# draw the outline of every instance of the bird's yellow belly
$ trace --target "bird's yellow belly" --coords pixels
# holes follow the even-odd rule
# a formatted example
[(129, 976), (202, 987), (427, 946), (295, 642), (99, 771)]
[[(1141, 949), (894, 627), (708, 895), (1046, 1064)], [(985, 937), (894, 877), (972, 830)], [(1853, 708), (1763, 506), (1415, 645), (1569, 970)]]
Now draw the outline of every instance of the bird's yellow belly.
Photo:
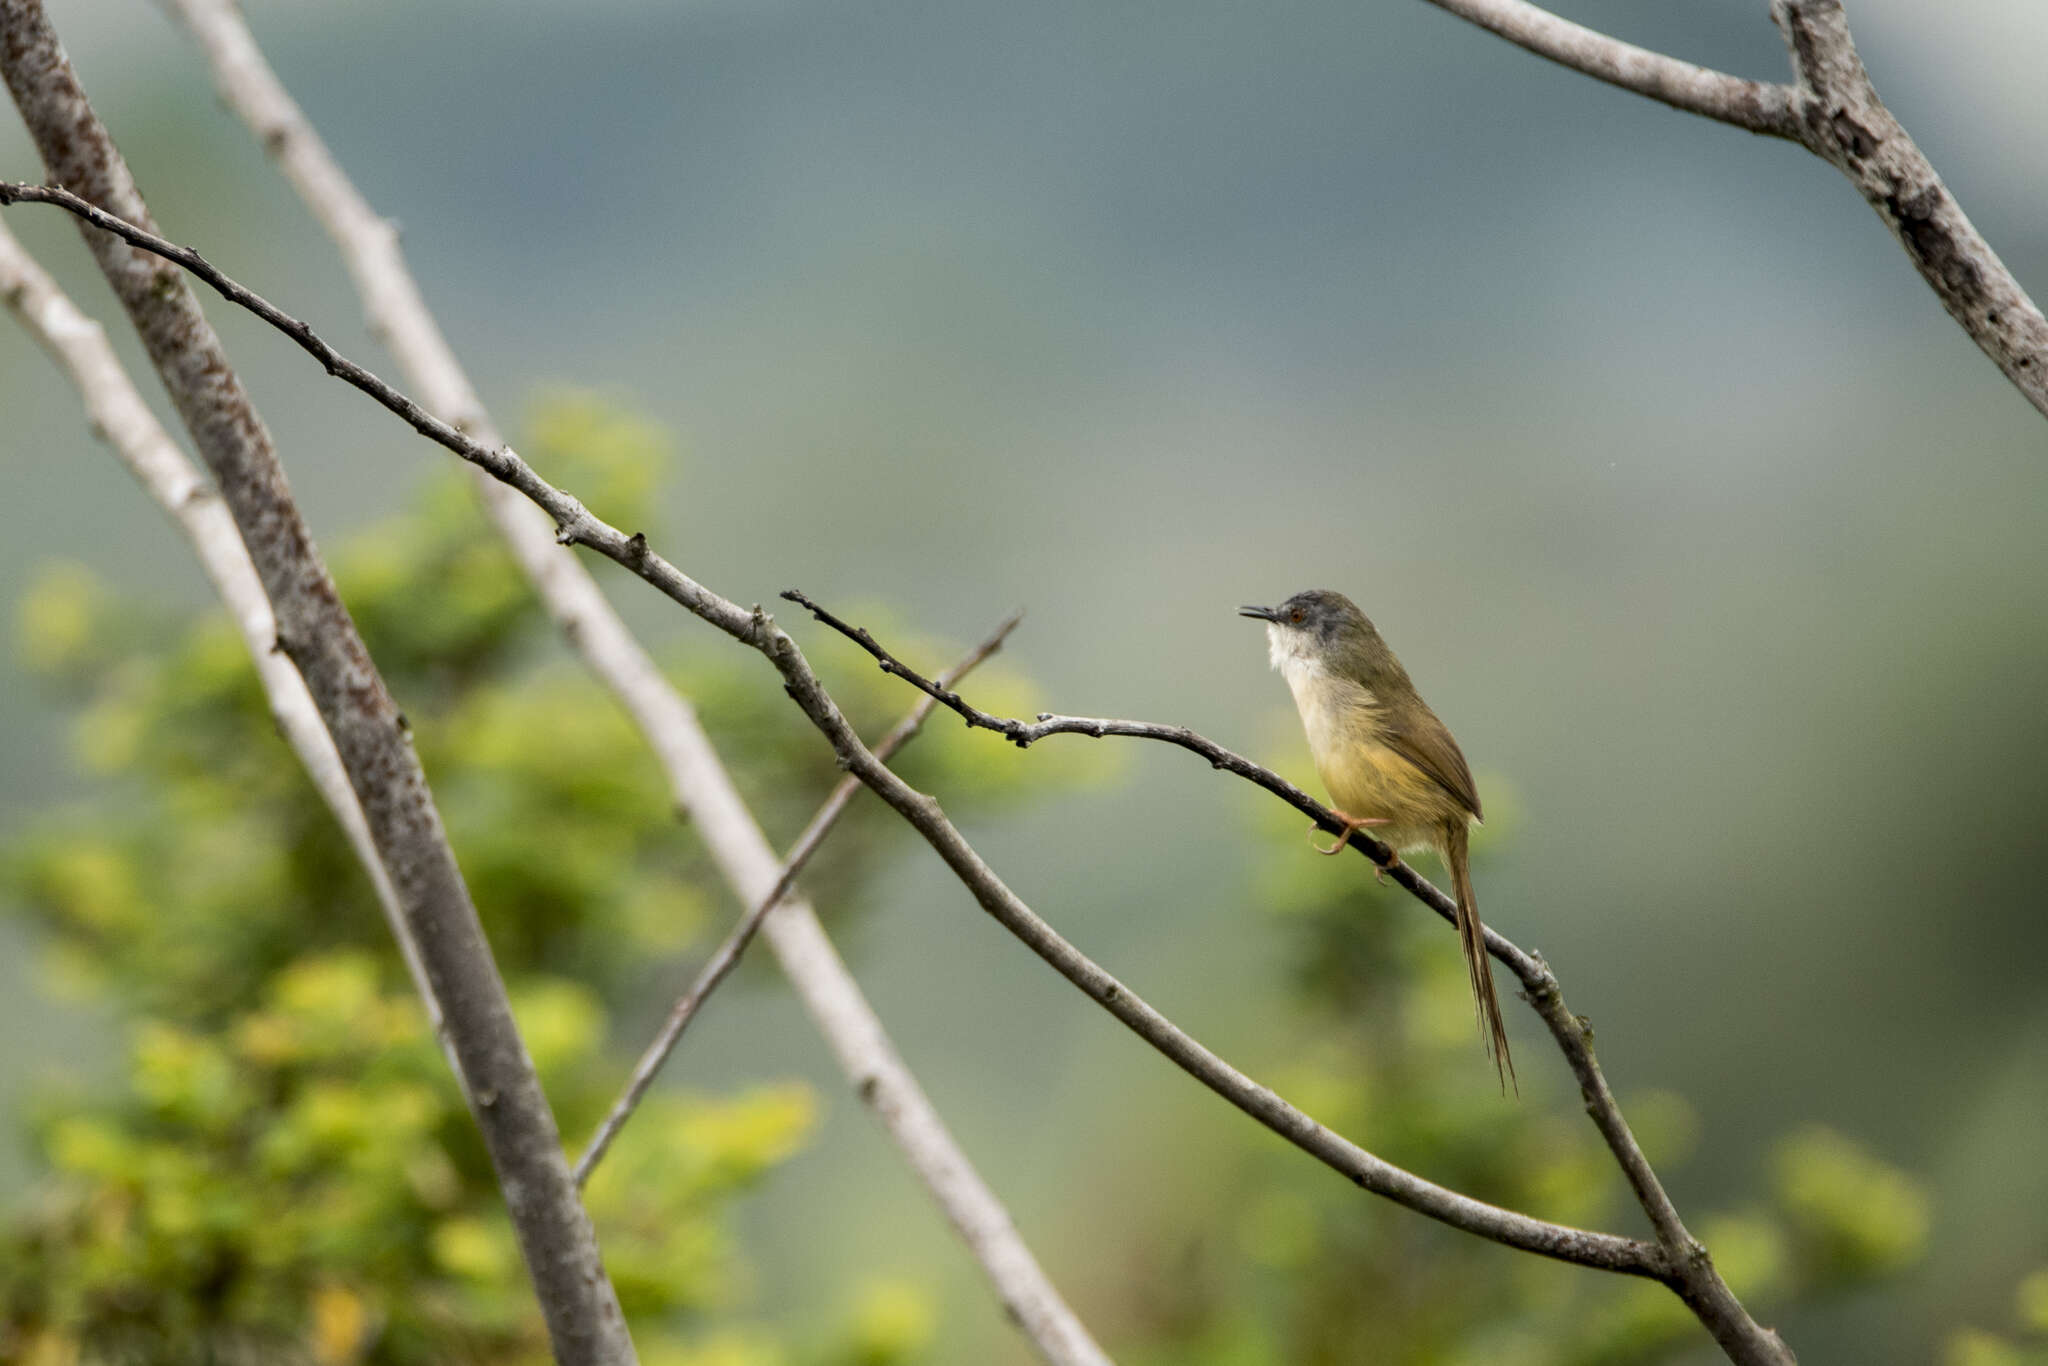
[(1444, 824), (1465, 814), (1442, 788), (1402, 756), (1380, 744), (1343, 742), (1316, 749), (1317, 770), (1334, 804), (1346, 814), (1358, 819), (1377, 818), (1391, 822), (1371, 832), (1397, 849), (1435, 848), (1441, 843)]
[(1373, 828), (1372, 833), (1398, 850), (1440, 847), (1444, 824), (1469, 818), (1452, 794), (1408, 760), (1373, 738), (1380, 732), (1379, 704), (1364, 688), (1311, 668), (1296, 666), (1285, 671), (1297, 702), (1316, 769), (1334, 805), (1351, 818), (1387, 820), (1389, 825)]

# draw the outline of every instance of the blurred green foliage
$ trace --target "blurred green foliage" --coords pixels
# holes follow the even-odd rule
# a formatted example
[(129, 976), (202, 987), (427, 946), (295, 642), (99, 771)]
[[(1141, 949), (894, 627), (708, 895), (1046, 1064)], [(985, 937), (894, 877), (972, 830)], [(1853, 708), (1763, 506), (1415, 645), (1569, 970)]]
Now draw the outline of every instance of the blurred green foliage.
[[(21, 605), (20, 653), (76, 706), (75, 752), (99, 782), (89, 805), (54, 813), (5, 852), (12, 899), (39, 923), (60, 981), (126, 1012), (128, 1066), (118, 1086), (52, 1089), (33, 1127), (47, 1177), (0, 1228), (0, 1356), (28, 1361), (514, 1362), (545, 1359), (545, 1342), (484, 1155), (348, 848), (271, 726), (239, 639), (218, 616), (185, 617), (114, 599), (80, 568), (56, 567)], [(571, 662), (456, 476), (334, 558), (344, 595), (401, 702), (566, 1136), (587, 1135), (615, 1091), (632, 1037), (606, 1042), (615, 1018), (641, 1023), (678, 983), (693, 950), (737, 911), (693, 840), (679, 836), (662, 776), (617, 707)], [(1668, 1291), (1509, 1253), (1350, 1190), (1247, 1124), (1220, 1165), (1174, 1185), (1133, 1229), (1120, 1282), (1091, 1288), (1122, 1361), (1177, 1366), (1336, 1366), (1340, 1363), (1625, 1366), (1700, 1345), (1700, 1329)], [(1299, 819), (1273, 805), (1274, 856), (1245, 890), (1293, 941), (1299, 1044), (1264, 1076), (1314, 1114), (1388, 1158), (1476, 1196), (1564, 1223), (1629, 1230), (1641, 1224), (1609, 1157), (1526, 1028), (1523, 1099), (1504, 1103), (1478, 1050), (1452, 936), (1395, 889), (1375, 889), (1352, 860), (1309, 859), (1290, 845)], [(615, 1282), (650, 1366), (890, 1366), (928, 1353), (937, 1311), (921, 1287), (891, 1280), (864, 1285), (827, 1341), (794, 1346), (745, 1321), (747, 1285), (724, 1226), (728, 1203), (806, 1142), (819, 1101), (787, 1082), (719, 1096), (656, 1092), (593, 1179), (588, 1196)], [(1835, 1132), (1806, 1128), (1784, 1138), (1755, 1207), (1689, 1215), (1738, 1293), (1760, 1312), (1874, 1282), (1922, 1255), (1930, 1216), (1918, 1183)], [(696, 632), (672, 667), (771, 833), (791, 836), (839, 774), (831, 758), (749, 655)], [(526, 454), (617, 522), (646, 529), (666, 458), (661, 433), (591, 397), (565, 394), (536, 409)], [(900, 761), (908, 777), (970, 812), (1098, 769), (1108, 747), (1042, 747), (1028, 763), (988, 739), (941, 726)], [(1955, 1366), (2039, 1363), (2048, 1333), (2048, 1271), (2021, 1285), (2013, 1323), (1952, 1338)], [(809, 879), (853, 903), (901, 828), (860, 802)], [(1654, 1091), (1622, 1097), (1633, 1127), (1667, 1180), (1704, 1139), (1683, 1098)], [(827, 660), (841, 704), (872, 735), (910, 701), (877, 671)], [(1023, 682), (996, 663), (976, 677), (977, 702), (1014, 715), (1035, 711)], [(909, 657), (938, 668), (958, 651), (860, 608)], [(1512, 794), (1488, 792), (1497, 817), (1478, 845), (1483, 899), (1486, 842), (1513, 835)]]
[[(1366, 1361), (1401, 1366), (1610, 1366), (1662, 1361), (1708, 1342), (1693, 1316), (1663, 1287), (1521, 1256), (1349, 1190), (1292, 1150), (1249, 1133), (1228, 1162), (1204, 1173), (1204, 1191), (1162, 1214), (1149, 1254), (1134, 1259), (1120, 1298), (1128, 1338), (1144, 1347), (1119, 1359), (1155, 1366), (1326, 1366)], [(1649, 1236), (1641, 1215), (1541, 1031), (1513, 1024), (1523, 1072), (1520, 1099), (1502, 1099), (1482, 1055), (1455, 936), (1395, 886), (1377, 887), (1355, 861), (1302, 857), (1299, 817), (1274, 807), (1270, 857), (1246, 892), (1290, 938), (1302, 1010), (1295, 1049), (1261, 1076), (1319, 1119), (1389, 1159), (1473, 1196), (1559, 1222)], [(1683, 1210), (1733, 1288), (1766, 1322), (1794, 1302), (1868, 1285), (1923, 1255), (1929, 1215), (1918, 1183), (1837, 1133), (1810, 1128), (1788, 1136), (1774, 1151), (1770, 1199), (1736, 1211)], [(1655, 1091), (1620, 1097), (1633, 1130), (1667, 1184), (1705, 1137), (1682, 1097)], [(1489, 825), (1475, 845), (1483, 912), (1487, 845), (1513, 836), (1513, 794), (1488, 787)]]
[[(119, 1008), (127, 1024), (126, 1074), (112, 1087), (53, 1086), (32, 1134), (47, 1175), (0, 1227), (0, 1358), (27, 1361), (521, 1362), (546, 1359), (545, 1339), (486, 1158), (351, 851), (272, 726), (240, 639), (219, 614), (184, 615), (115, 599), (80, 568), (59, 566), (21, 604), (21, 655), (76, 707), (75, 753), (97, 780), (91, 802), (50, 816), (4, 851), (10, 903), (38, 923), (58, 981)], [(334, 559), (336, 581), (403, 708), (567, 1141), (581, 1142), (617, 1092), (625, 1049), (738, 909), (683, 828), (648, 749), (606, 694), (571, 661), (458, 474), (437, 476), (412, 508), (349, 543)], [(594, 1176), (587, 1199), (645, 1362), (697, 1366), (882, 1366), (914, 1357), (932, 1336), (932, 1305), (912, 1286), (873, 1287), (830, 1346), (798, 1352), (743, 1323), (746, 1284), (724, 1225), (727, 1204), (807, 1141), (819, 1101), (805, 1086), (783, 1082), (718, 1096), (655, 1092)], [(829, 754), (752, 655), (695, 631), (671, 673), (697, 705), (772, 836), (791, 837), (839, 775)], [(610, 516), (646, 529), (667, 458), (662, 433), (594, 398), (570, 393), (537, 406), (526, 455)], [(1015, 799), (1059, 774), (933, 735), (900, 761), (912, 781), (941, 783), (958, 807)], [(845, 903), (901, 828), (858, 803), (809, 880)], [(905, 689), (864, 668), (836, 689), (855, 722), (874, 734), (909, 705)], [(981, 686), (999, 695), (1022, 687), (992, 664)], [(615, 1016), (635, 1027), (606, 1052)], [(919, 642), (936, 659), (958, 648)]]
[(2014, 1311), (2010, 1325), (2000, 1325), (2004, 1331), (1993, 1331), (1970, 1325), (1952, 1332), (1945, 1345), (1941, 1366), (2048, 1366), (2048, 1266), (2044, 1266), (2021, 1280), (2014, 1297)]

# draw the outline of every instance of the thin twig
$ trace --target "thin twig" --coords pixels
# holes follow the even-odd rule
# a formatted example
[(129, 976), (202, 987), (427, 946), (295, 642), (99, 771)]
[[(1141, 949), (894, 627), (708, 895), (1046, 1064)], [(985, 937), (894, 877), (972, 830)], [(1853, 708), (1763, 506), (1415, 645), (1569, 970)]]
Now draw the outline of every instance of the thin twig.
[[(1839, 0), (1774, 0), (1773, 15), (1793, 52), (1797, 88), (1760, 84), (1683, 63), (1571, 24), (1521, 0), (1430, 0), (1444, 8), (1552, 60), (1679, 108), (1749, 129), (1798, 141), (1844, 171), (1897, 237), (1951, 314), (2037, 408), (2048, 414), (2048, 323), (1961, 211), (1910, 138), (1883, 109), (1855, 53)], [(1050, 717), (1076, 733), (1114, 735), (1117, 723)], [(1530, 992), (1555, 1034), (1561, 1034), (1562, 1004), (1534, 989)], [(1445, 899), (1409, 887), (1442, 914)], [(684, 581), (664, 590), (682, 602), (690, 595)]]
[[(1662, 1280), (1670, 1273), (1666, 1255), (1656, 1244), (1558, 1225), (1473, 1200), (1384, 1161), (1322, 1125), (1226, 1063), (1069, 943), (1016, 896), (960, 834), (936, 800), (911, 788), (867, 750), (817, 678), (794, 641), (759, 609), (733, 619), (729, 604), (713, 595), (698, 614), (768, 656), (782, 677), (790, 695), (832, 743), (842, 762), (921, 834), (987, 912), (1040, 957), (1166, 1057), (1236, 1107), (1364, 1189), (1447, 1224), (1521, 1250), (1598, 1269)], [(656, 567), (651, 582), (667, 582), (667, 574)], [(679, 584), (664, 590), (681, 600)]]
[[(953, 826), (935, 800), (910, 788), (866, 747), (812, 671), (795, 641), (760, 607), (746, 608), (700, 585), (648, 546), (644, 536), (626, 534), (591, 514), (578, 500), (548, 483), (507, 448), (489, 449), (429, 416), (412, 426), (518, 489), (556, 518), (560, 542), (584, 545), (611, 559), (708, 623), (765, 655), (781, 675), (789, 695), (828, 739), (848, 769), (918, 830), (986, 910), (1044, 960), (1179, 1066), (1236, 1106), (1362, 1187), (1435, 1219), (1514, 1248), (1586, 1266), (1664, 1281), (1701, 1314), (1690, 1288), (1702, 1277), (1725, 1290), (1702, 1252), (1678, 1269), (1662, 1245), (1553, 1224), (1473, 1200), (1385, 1162), (1317, 1123), (1207, 1050), (1058, 935), (1001, 881)], [(329, 367), (403, 417), (419, 408), (366, 371), (345, 362)], [(148, 250), (170, 243), (115, 219), (101, 225)], [(109, 216), (45, 193), (36, 197), (98, 222)], [(304, 347), (311, 331), (300, 324), (288, 330)], [(264, 302), (258, 314), (274, 320), (286, 316)], [(1076, 719), (1071, 729), (1112, 724)], [(0, 185), (0, 203), (7, 193), (25, 188)]]
[[(936, 704), (947, 706), (973, 727), (998, 733), (1022, 749), (1055, 734), (1148, 739), (1187, 749), (1208, 761), (1212, 768), (1230, 772), (1280, 797), (1333, 836), (1348, 828), (1326, 806), (1278, 774), (1185, 727), (1147, 722), (1041, 713), (1032, 724), (991, 714), (971, 705), (944, 681), (927, 679), (880, 644), (868, 630), (850, 624), (794, 588), (781, 594), (873, 655), (881, 671), (904, 680)], [(1522, 950), (1489, 926), (1486, 932), (1489, 953), (1516, 974), (1528, 998), (1557, 1035), (1590, 1106), (1602, 1097), (1595, 1118), (1658, 1232), (1681, 1245), (1685, 1238), (1682, 1224), (1619, 1113), (1592, 1056), (1586, 1026), (1564, 1007), (1557, 981), (1540, 956)], [(1354, 830), (1349, 844), (1452, 926), (1456, 924), (1456, 902), (1396, 856), (1396, 851), (1366, 831)]]
[(461, 455), (540, 504), (557, 521), (559, 542), (571, 544), (588, 515), (579, 502), (540, 479), (507, 445), (489, 449), (470, 438), (329, 345), (305, 322), (294, 318), (216, 268), (197, 251), (173, 243), (57, 185), (37, 185), (0, 181), (0, 206), (18, 203), (41, 203), (60, 207), (135, 247), (179, 265), (228, 300), (272, 324), (320, 362), (327, 373), (363, 391), (428, 438)]
[[(708, 997), (735, 968), (765, 919), (780, 904), (863, 784), (850, 775), (840, 780), (784, 857), (771, 889), (739, 919), (674, 1005), (658, 1034), (644, 1051), (622, 1093), (574, 1167), (573, 1174), (579, 1188), (584, 1186)], [(997, 651), (1023, 617), (1018, 610), (939, 678), (943, 687), (959, 681)], [(918, 733), (937, 702), (927, 695), (873, 747), (876, 758), (885, 763)]]
[[(853, 1091), (876, 1119), (911, 1174), (958, 1235), (1013, 1324), (1050, 1366), (1106, 1366), (1108, 1358), (1053, 1285), (987, 1181), (981, 1177), (906, 1063), (804, 895), (794, 891), (762, 925), (760, 933)], [(340, 249), (373, 331), (432, 410), (488, 448), (504, 440), (437, 324), (406, 262), (396, 225), (380, 216), (357, 190), (267, 63), (233, 0), (170, 0), (206, 54), (223, 102), (244, 121)], [(521, 494), (472, 465), (478, 497), (566, 641), (641, 731), (667, 778), (674, 803), (742, 905), (757, 903), (777, 878), (778, 859), (691, 706), (631, 632), (580, 559), (556, 543), (549, 517)]]
[[(1585, 1107), (1632, 1188), (1676, 1274), (1666, 1281), (1692, 1304), (1695, 1296), (1713, 1312), (1745, 1314), (1710, 1266), (1705, 1249), (1690, 1235), (1632, 1133), (1593, 1053), (1591, 1028), (1565, 1004), (1555, 975), (1539, 955), (1525, 952), (1488, 925), (1485, 932), (1489, 952), (1519, 977), (1527, 1000), (1545, 1022), (1577, 1080)], [(1348, 829), (1329, 809), (1279, 775), (1185, 727), (1146, 722), (1041, 713), (1034, 723), (997, 716), (973, 706), (943, 682), (927, 679), (880, 644), (868, 630), (850, 624), (795, 589), (781, 594), (870, 653), (883, 672), (904, 680), (937, 703), (948, 707), (973, 727), (998, 733), (1022, 749), (1054, 734), (1149, 739), (1185, 749), (1283, 799), (1333, 836)], [(1447, 922), (1457, 924), (1456, 902), (1420, 875), (1383, 842), (1362, 831), (1351, 833), (1353, 847)]]

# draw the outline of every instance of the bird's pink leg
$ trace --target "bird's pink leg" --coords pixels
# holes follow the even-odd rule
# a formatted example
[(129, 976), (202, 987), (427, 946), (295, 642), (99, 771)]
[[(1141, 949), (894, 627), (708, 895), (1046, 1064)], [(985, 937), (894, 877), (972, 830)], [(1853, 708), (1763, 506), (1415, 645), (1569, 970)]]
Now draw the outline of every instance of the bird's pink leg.
[(1361, 829), (1382, 826), (1390, 823), (1389, 818), (1355, 818), (1342, 811), (1333, 811), (1333, 815), (1343, 822), (1345, 827), (1334, 844), (1326, 849), (1314, 844), (1314, 836), (1320, 827), (1312, 826), (1308, 834), (1311, 845), (1321, 854), (1328, 856), (1338, 854), (1347, 845), (1352, 834)]

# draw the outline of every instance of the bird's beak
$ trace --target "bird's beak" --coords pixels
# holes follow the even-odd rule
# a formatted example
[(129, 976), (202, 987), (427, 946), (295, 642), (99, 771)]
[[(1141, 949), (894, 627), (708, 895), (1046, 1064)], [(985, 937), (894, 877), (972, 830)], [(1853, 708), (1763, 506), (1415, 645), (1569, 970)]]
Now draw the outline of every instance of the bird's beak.
[(1270, 607), (1246, 605), (1240, 607), (1238, 615), (1245, 617), (1259, 619), (1276, 623), (1279, 619), (1278, 609)]

